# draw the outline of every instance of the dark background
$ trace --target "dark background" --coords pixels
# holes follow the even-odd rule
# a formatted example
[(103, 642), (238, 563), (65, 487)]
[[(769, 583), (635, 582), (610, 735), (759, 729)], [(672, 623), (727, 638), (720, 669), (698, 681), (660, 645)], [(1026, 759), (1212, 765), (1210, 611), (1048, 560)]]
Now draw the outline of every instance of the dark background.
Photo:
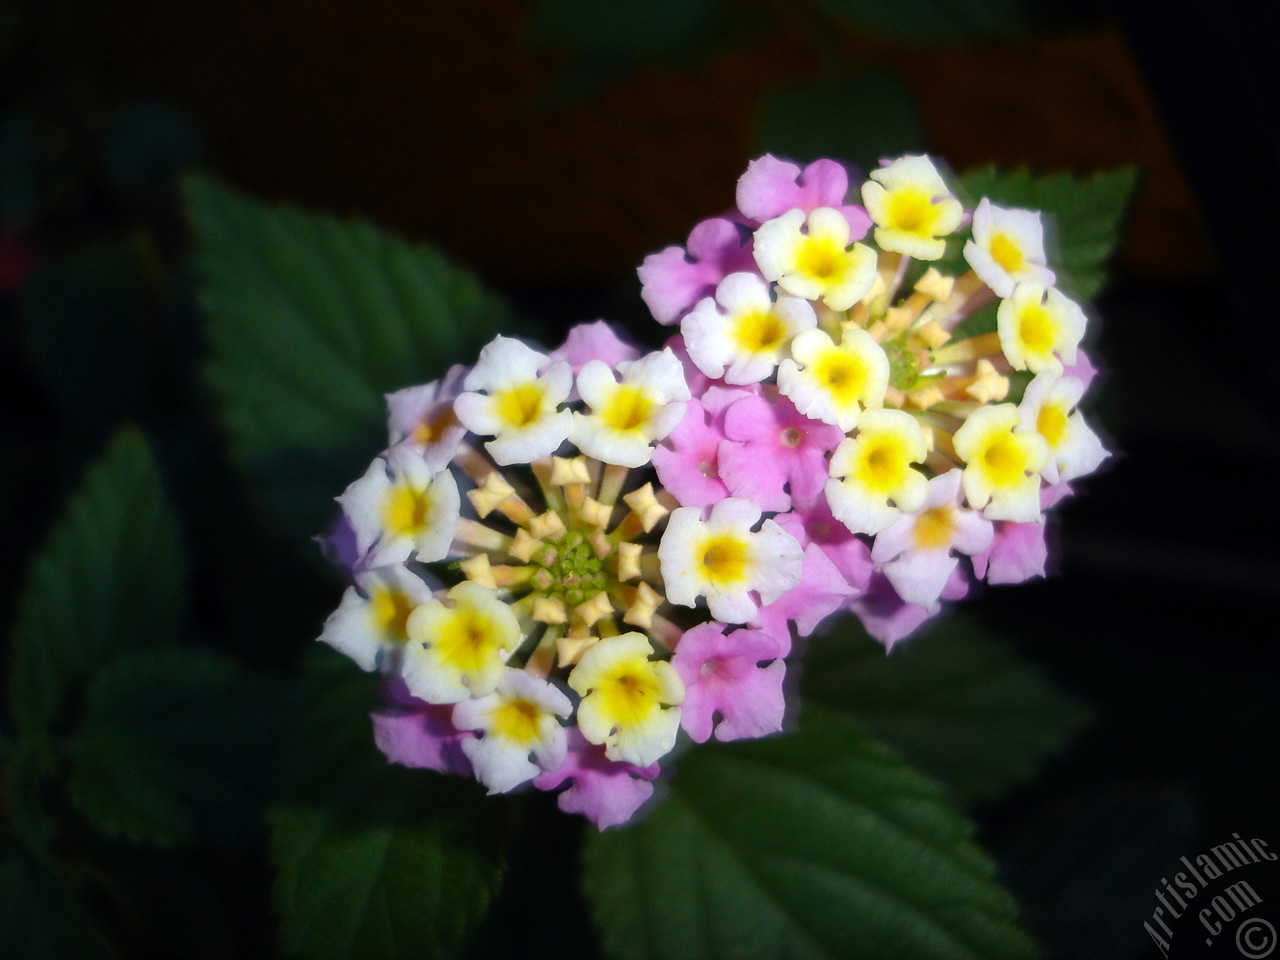
[[(1105, 370), (1091, 414), (1117, 456), (1062, 509), (1053, 579), (991, 591), (964, 606), (1096, 711), (1091, 726), (1033, 783), (974, 813), (1050, 957), (1158, 956), (1142, 930), (1163, 868), (1239, 833), (1279, 844), (1276, 688), (1280, 526), (1276, 340), (1280, 214), (1280, 127), (1276, 6), (1241, 2), (1031, 7), (1024, 32), (931, 44), (834, 22), (821, 4), (728, 3), (689, 45), (638, 42), (626, 54), (537, 28), (537, 5), (507, 0), (452, 2), (53, 1), (0, 4), (0, 189), (0, 377), (10, 387), (0, 457), (0, 613), (10, 623), (27, 564), (82, 470), (122, 422), (140, 423), (156, 445), (192, 551), (196, 634), (250, 664), (288, 673), (339, 596), (339, 586), (253, 507), (229, 461), (211, 397), (199, 375), (205, 354), (175, 173), (195, 165), (258, 197), (367, 219), (443, 249), (504, 293), (549, 341), (570, 324), (603, 316), (660, 339), (638, 296), (635, 265), (732, 201), (735, 178), (766, 147), (802, 142), (841, 156), (847, 109), (832, 109), (831, 127), (800, 141), (767, 119), (787, 90), (821, 82), (825, 70), (877, 68), (897, 78), (889, 107), (867, 113), (962, 170), (987, 163), (1080, 173), (1134, 164), (1142, 173), (1110, 284), (1094, 309), (1091, 354)], [(127, 955), (169, 955), (186, 928), (221, 929), (195, 956), (269, 954), (273, 933), (261, 836), (236, 845), (119, 856), (119, 869), (156, 877), (154, 912), (114, 922)], [(577, 824), (552, 815), (517, 847), (502, 899), (470, 947), (475, 956), (594, 948), (568, 856)], [(531, 893), (556, 883), (568, 889), (554, 909)], [(894, 119), (899, 101), (916, 119)]]

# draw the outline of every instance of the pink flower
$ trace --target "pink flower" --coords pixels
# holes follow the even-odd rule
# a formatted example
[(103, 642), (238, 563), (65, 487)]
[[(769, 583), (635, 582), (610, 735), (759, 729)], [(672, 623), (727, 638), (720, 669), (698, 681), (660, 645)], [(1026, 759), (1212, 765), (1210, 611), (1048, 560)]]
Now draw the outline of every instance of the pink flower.
[(457, 730), (452, 721), (453, 704), (432, 705), (412, 696), (403, 680), (396, 679), (383, 691), (391, 705), (372, 713), (375, 743), (388, 760), (408, 767), (429, 769), (444, 773), (471, 774), (471, 764), (462, 748), (462, 741), (475, 736), (474, 732)]
[[(773, 636), (761, 630), (737, 630), (727, 636), (723, 624), (708, 621), (683, 633), (671, 662), (685, 684), (686, 695), (682, 708), (681, 725), (696, 743), (706, 742), (714, 731), (717, 739), (723, 741), (758, 737), (781, 730), (784, 711), (783, 683), (785, 668), (779, 643)], [(771, 661), (766, 667), (759, 666), (762, 661)], [(715, 724), (716, 713), (722, 718)]]
[(339, 513), (326, 532), (313, 538), (318, 545), (322, 555), (328, 562), (341, 569), (349, 580), (354, 580), (355, 576), (366, 571), (368, 567), (365, 561), (365, 554), (360, 551), (355, 530), (345, 513)]
[(1042, 511), (1048, 511), (1075, 493), (1068, 482), (1060, 482), (1052, 485), (1042, 485), (1040, 492), (1040, 503)]
[(782, 645), (781, 656), (789, 655), (791, 647), (790, 623), (794, 622), (800, 636), (809, 636), (822, 620), (861, 594), (863, 587), (852, 587), (818, 544), (812, 542), (805, 548), (802, 562), (800, 583), (771, 603), (761, 607), (750, 623), (762, 628)]
[(1099, 372), (1085, 352), (1078, 349), (1076, 353), (1076, 359), (1074, 363), (1064, 365), (1062, 376), (1075, 378), (1081, 381), (1086, 391), (1089, 387)]
[[(996, 522), (993, 540), (989, 548), (973, 556), (974, 575), (993, 585), (1020, 583), (1033, 578), (1045, 576), (1048, 551), (1046, 538), (1048, 522), (1034, 523)], [(1071, 495), (1072, 491), (1068, 483), (1060, 483), (1042, 487), (1040, 494), (1041, 509), (1046, 511)]]
[(815, 543), (837, 569), (851, 588), (859, 593), (867, 589), (873, 568), (868, 545), (849, 531), (846, 526), (834, 517), (824, 496), (819, 496), (807, 503), (795, 501), (791, 512), (777, 516), (775, 521), (806, 547)]
[(994, 538), (990, 547), (973, 558), (975, 576), (994, 585), (1018, 583), (1037, 577), (1044, 577), (1047, 557), (1047, 546), (1045, 538), (1046, 523), (999, 522), (995, 526)]
[(860, 240), (871, 226), (871, 219), (861, 205), (844, 203), (848, 189), (848, 173), (843, 165), (831, 159), (821, 159), (809, 164), (802, 172), (798, 165), (767, 155), (752, 161), (738, 183), (736, 196), (738, 208), (745, 218), (758, 224), (779, 216), (789, 210), (799, 208), (807, 213), (818, 207), (831, 207), (843, 214), (850, 226), (850, 241)]
[(622, 361), (631, 361), (640, 357), (641, 350), (620, 338), (612, 326), (601, 319), (594, 322), (575, 325), (568, 333), (564, 344), (549, 354), (547, 367), (559, 359), (568, 362), (575, 376), (590, 360), (599, 360), (611, 367)]
[(660, 481), (682, 506), (707, 507), (729, 496), (727, 488), (719, 475), (718, 453), (724, 437), (723, 430), (707, 412), (698, 398), (688, 401), (682, 421), (653, 452), (652, 461)]
[[(895, 643), (905, 638), (942, 608), (938, 602), (927, 608), (908, 603), (900, 598), (884, 573), (877, 572), (872, 575), (867, 592), (852, 603), (849, 608), (861, 621), (868, 634), (891, 649)], [(969, 578), (962, 568), (956, 567), (951, 574), (939, 598), (952, 601), (962, 599), (968, 594)]]
[[(781, 396), (771, 403), (759, 395), (737, 400), (726, 412), (724, 432), (729, 441), (719, 451), (720, 475), (732, 495), (755, 500), (765, 510), (787, 510), (793, 497), (801, 501), (809, 501), (821, 494), (828, 476), (827, 454), (838, 446), (845, 435), (838, 427), (808, 418), (798, 412), (790, 399)], [(783, 488), (790, 482), (790, 496)]]
[(717, 285), (729, 274), (743, 271), (756, 272), (750, 236), (731, 220), (712, 217), (696, 225), (688, 236), (687, 249), (672, 245), (659, 252), (647, 256), (637, 271), (642, 285), (641, 296), (658, 322), (668, 325), (677, 323), (683, 315), (704, 297), (713, 296)]
[(568, 752), (564, 761), (557, 769), (540, 774), (532, 780), (536, 788), (551, 791), (570, 779), (572, 785), (558, 796), (558, 805), (565, 813), (580, 813), (589, 819), (601, 830), (627, 821), (653, 793), (652, 781), (659, 775), (659, 765), (655, 763), (645, 767), (609, 760), (602, 745), (589, 744), (575, 726), (568, 729)]

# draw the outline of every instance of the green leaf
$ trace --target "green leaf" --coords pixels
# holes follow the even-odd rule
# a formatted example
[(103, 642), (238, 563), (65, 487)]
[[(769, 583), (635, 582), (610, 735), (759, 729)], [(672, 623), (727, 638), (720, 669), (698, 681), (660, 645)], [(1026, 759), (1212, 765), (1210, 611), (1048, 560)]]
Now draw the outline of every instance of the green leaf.
[(991, 797), (1013, 783), (1030, 776), (1043, 759), (1059, 750), (1086, 719), (1086, 707), (1046, 681), (1034, 670), (968, 620), (953, 615), (938, 620), (887, 654), (852, 617), (844, 620), (826, 635), (813, 640), (804, 660), (803, 701), (852, 715), (875, 735), (902, 751), (909, 760), (947, 786), (956, 798), (967, 801)]
[(972, 841), (970, 825), (944, 802), (939, 789), (907, 766), (893, 752), (869, 739), (848, 719), (811, 710), (799, 732), (760, 741), (695, 748), (682, 759), (665, 799), (643, 822), (588, 837), (583, 882), (610, 957), (661, 960), (684, 958), (880, 958), (933, 960), (1030, 957), (1034, 948), (1014, 924), (1015, 902), (993, 879), (993, 864)]
[(289, 709), (293, 719), (284, 774), (288, 782), (285, 803), (272, 812), (271, 857), (278, 871), (274, 895), (283, 947), (312, 960), (438, 956), (485, 912), (501, 877), (503, 848), (510, 835), (510, 801), (486, 797), (476, 781), (389, 764), (374, 744), (370, 712), (378, 705), (376, 676), (367, 674), (326, 646), (317, 644), (308, 657)]
[(275, 517), (300, 536), (315, 535), (333, 509), (332, 501), (386, 443), (384, 393), (437, 378), (452, 362), (473, 362), (478, 345), (511, 323), (504, 304), (480, 288), (472, 275), (452, 265), (431, 248), (410, 245), (361, 222), (348, 223), (287, 208), (263, 206), (205, 178), (188, 177), (183, 186), (198, 240), (196, 254), (213, 353), (209, 374), (219, 396), (236, 459), (258, 483)]
[[(370, 713), (379, 703), (378, 690), (382, 677), (361, 671), (347, 658), (326, 645), (315, 643), (304, 659), (303, 674), (291, 691), (286, 732), (289, 744), (283, 767), (287, 803), (321, 804), (347, 814), (364, 814), (380, 804), (383, 795), (396, 792), (387, 787), (386, 780), (402, 775), (415, 778), (416, 772), (390, 766), (374, 744)], [(323, 751), (311, 748), (317, 742), (325, 745)]]
[(15, 855), (0, 858), (0, 955), (9, 960), (96, 960), (112, 955), (107, 944), (89, 913), (61, 876), (35, 866), (23, 857)]
[(927, 137), (912, 96), (896, 73), (874, 67), (862, 70), (838, 73), (815, 82), (780, 88), (762, 103), (757, 122), (756, 149), (806, 163), (822, 157), (836, 157), (871, 169), (881, 157), (923, 149)]
[(95, 679), (88, 691), (85, 717), (67, 746), (70, 797), (103, 832), (164, 844), (188, 841), (198, 836), (229, 837), (259, 824), (270, 786), (279, 735), (275, 705), (281, 699), (269, 684), (218, 654), (197, 648), (176, 648), (126, 653)]
[(534, 11), (531, 34), (536, 43), (568, 49), (597, 58), (659, 58), (688, 52), (704, 37), (720, 10), (722, 0), (615, 0), (607, 4), (584, 0), (542, 0)]
[(974, 41), (1017, 35), (1026, 32), (1031, 23), (1031, 12), (1024, 0), (874, 0), (818, 0), (832, 14), (860, 30), (899, 40), (932, 43)]
[(120, 651), (171, 642), (176, 636), (184, 608), (184, 562), (176, 520), (164, 496), (157, 469), (142, 435), (126, 430), (91, 468), (54, 529), (45, 549), (34, 562), (15, 626), (10, 697), (15, 722), (21, 734), (41, 734), (66, 706), (76, 704), (81, 686)]
[[(983, 196), (1000, 206), (1039, 210), (1046, 213), (1046, 249), (1049, 264), (1057, 276), (1056, 286), (1069, 296), (1082, 300), (1092, 299), (1101, 289), (1106, 279), (1104, 266), (1119, 241), (1118, 228), (1138, 178), (1135, 168), (1124, 168), (1083, 178), (1064, 173), (1045, 176), (1034, 176), (1024, 168), (1003, 175), (991, 167), (967, 173), (961, 178), (960, 192), (967, 206), (974, 207)], [(958, 261), (964, 244), (954, 241), (948, 244), (949, 258)]]
[[(281, 919), (281, 946), (310, 960), (385, 960), (441, 956), (484, 914), (499, 885), (506, 828), (497, 818), (498, 805), (485, 802), (474, 789), (469, 810), (452, 817), (437, 812), (416, 816), (406, 814), (388, 823), (348, 823), (319, 808), (281, 807), (272, 813), (271, 857), (278, 870), (273, 900)], [(427, 771), (413, 771), (424, 794), (444, 778)]]
[[(303, 675), (295, 686), (286, 711), (285, 735), (288, 743), (281, 766), (284, 805), (324, 807), (344, 822), (361, 823), (396, 821), (408, 811), (422, 813), (429, 806), (435, 813), (451, 816), (467, 810), (477, 802), (476, 783), (469, 779), (439, 776), (389, 763), (375, 745), (371, 713), (385, 702), (379, 692), (383, 677), (361, 671), (346, 657), (318, 642), (304, 659)], [(424, 775), (431, 783), (429, 796), (423, 793)], [(485, 801), (486, 807), (502, 801)]]

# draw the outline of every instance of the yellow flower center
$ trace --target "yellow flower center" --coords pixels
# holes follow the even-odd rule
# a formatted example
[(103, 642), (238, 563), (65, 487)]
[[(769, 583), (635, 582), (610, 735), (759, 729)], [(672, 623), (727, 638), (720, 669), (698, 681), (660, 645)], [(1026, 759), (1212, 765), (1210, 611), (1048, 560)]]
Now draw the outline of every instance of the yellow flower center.
[(704, 574), (709, 581), (718, 585), (735, 584), (741, 582), (746, 573), (749, 556), (746, 542), (740, 537), (729, 534), (718, 534), (711, 537), (704, 543), (701, 563)]
[(544, 393), (534, 381), (528, 381), (523, 383), (497, 391), (494, 395), (494, 409), (497, 416), (510, 427), (517, 428), (525, 427), (537, 421), (542, 415), (544, 404)]
[(439, 439), (448, 428), (459, 424), (451, 404), (444, 406), (436, 412), (423, 419), (413, 430), (410, 437), (412, 441), (420, 444), (427, 445)]
[(992, 237), (989, 247), (989, 252), (994, 262), (1007, 272), (1013, 274), (1024, 269), (1026, 262), (1021, 247), (1005, 233), (997, 233)]
[(416, 490), (406, 484), (402, 484), (392, 488), (387, 497), (384, 506), (384, 528), (394, 535), (405, 535), (414, 536), (425, 527), (431, 504), (430, 495), (427, 490)]
[(890, 436), (866, 441), (862, 455), (858, 479), (862, 486), (886, 495), (900, 486), (904, 472), (907, 468), (907, 460), (900, 443)]
[(613, 719), (618, 726), (631, 726), (641, 724), (653, 710), (658, 708), (659, 687), (651, 671), (624, 668), (605, 679), (594, 693), (601, 698), (604, 713)]
[(542, 712), (536, 704), (522, 698), (518, 698), (504, 703), (494, 711), (492, 719), (492, 730), (495, 735), (518, 744), (530, 744), (538, 738), (538, 727)]
[(1055, 326), (1048, 312), (1042, 305), (1030, 304), (1022, 310), (1019, 320), (1019, 336), (1026, 350), (1034, 354), (1048, 354), (1053, 348), (1056, 333)]
[(953, 510), (949, 504), (923, 511), (917, 519), (913, 532), (913, 538), (916, 548), (922, 550), (938, 550), (948, 546), (955, 528)]
[(648, 423), (653, 413), (655, 404), (650, 394), (641, 388), (633, 385), (623, 384), (614, 390), (601, 414), (602, 419), (609, 428), (623, 432), (634, 431)]
[(752, 353), (773, 352), (781, 345), (786, 333), (786, 329), (782, 322), (771, 312), (752, 311), (739, 317), (734, 327), (733, 336), (738, 348), (745, 352)]
[(1044, 405), (1037, 416), (1037, 430), (1044, 438), (1050, 448), (1055, 448), (1061, 443), (1067, 428), (1068, 418), (1065, 411), (1059, 406)]
[(815, 362), (814, 376), (819, 383), (825, 385), (832, 395), (841, 403), (846, 404), (861, 397), (865, 389), (867, 377), (867, 369), (858, 357), (836, 350), (829, 350)]
[(370, 596), (369, 609), (377, 630), (386, 640), (397, 643), (404, 643), (407, 639), (407, 621), (415, 606), (408, 596), (402, 591), (394, 589), (377, 589)]
[(829, 281), (842, 271), (845, 258), (845, 251), (837, 242), (827, 237), (815, 236), (808, 236), (804, 240), (797, 259), (797, 272), (817, 280)]
[(931, 228), (935, 218), (932, 199), (925, 191), (917, 188), (904, 188), (891, 192), (888, 198), (888, 227), (923, 236), (931, 236), (932, 232)]
[(983, 451), (981, 457), (982, 463), (993, 486), (998, 488), (1016, 485), (1025, 476), (1026, 459), (1021, 446), (1012, 435), (1006, 434), (992, 439)]
[(431, 642), (445, 664), (465, 675), (474, 675), (483, 671), (499, 648), (499, 632), (489, 618), (478, 611), (460, 606), (453, 610)]

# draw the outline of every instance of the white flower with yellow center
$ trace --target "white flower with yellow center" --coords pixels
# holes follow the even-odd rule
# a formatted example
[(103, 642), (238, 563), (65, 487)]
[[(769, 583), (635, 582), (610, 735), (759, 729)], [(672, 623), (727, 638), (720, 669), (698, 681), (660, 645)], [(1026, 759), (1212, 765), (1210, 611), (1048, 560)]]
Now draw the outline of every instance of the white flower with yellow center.
[(813, 301), (821, 300), (833, 310), (846, 311), (865, 296), (874, 284), (877, 274), (877, 254), (866, 244), (854, 243), (850, 248), (850, 227), (845, 215), (832, 208), (819, 207), (806, 215), (802, 209), (793, 209), (759, 227), (754, 234), (754, 256), (763, 276), (770, 281), (776, 281), (781, 289), (794, 296)]
[(688, 355), (704, 374), (734, 384), (756, 383), (768, 377), (788, 354), (788, 348), (796, 334), (817, 326), (816, 316), (809, 301), (781, 293), (775, 302), (770, 298), (770, 285), (755, 273), (736, 273), (728, 276), (717, 286), (715, 298), (705, 298), (681, 321), (681, 330)]
[(837, 425), (846, 432), (858, 424), (860, 413), (867, 407), (878, 407), (883, 403), (890, 378), (890, 364), (883, 348), (862, 328), (849, 327), (837, 345), (823, 330), (809, 330), (797, 336), (791, 346), (792, 359), (784, 360), (779, 369), (778, 382), (780, 392), (791, 399), (799, 412), (811, 418)]
[(1057, 377), (1049, 371), (1038, 375), (1027, 387), (1019, 410), (1023, 428), (1036, 431), (1045, 439), (1050, 455), (1041, 475), (1050, 483), (1070, 480), (1092, 473), (1108, 455), (1100, 440), (1075, 408), (1084, 393), (1084, 382), (1072, 377)]
[[(745, 623), (755, 616), (761, 605), (771, 603), (800, 582), (803, 550), (799, 542), (770, 518), (757, 532), (752, 530), (763, 512), (754, 502), (740, 498), (726, 498), (713, 505), (709, 518), (704, 521), (699, 508), (681, 507), (672, 512), (657, 552), (668, 601), (692, 608), (700, 595), (706, 598), (712, 617), (727, 623)], [(751, 596), (753, 592), (759, 595), (759, 602)]]
[(407, 621), (414, 608), (432, 599), (432, 586), (401, 564), (362, 572), (355, 577), (355, 585), (347, 589), (337, 609), (327, 619), (319, 640), (348, 656), (366, 671), (393, 666), (408, 639)]
[(1039, 492), (1041, 483), (1039, 475), (1048, 462), (1049, 451), (1045, 439), (1033, 429), (1021, 429), (1021, 417), (1017, 406), (1007, 403), (977, 408), (955, 433), (953, 440), (955, 452), (964, 463), (963, 484), (965, 495), (971, 508), (981, 510), (988, 519), (1021, 522), (1035, 522), (1041, 519)]
[(574, 413), (570, 435), (573, 443), (584, 453), (603, 462), (626, 467), (638, 467), (650, 461), (653, 443), (666, 437), (681, 422), (690, 394), (679, 358), (668, 348), (634, 361), (617, 363), (623, 377), (619, 383), (610, 366), (599, 360), (588, 361), (580, 370), (577, 379), (578, 393), (589, 407), (590, 413)]
[(479, 731), (483, 736), (463, 739), (460, 746), (472, 764), (477, 779), (489, 788), (490, 794), (506, 792), (546, 770), (556, 770), (564, 760), (567, 750), (567, 735), (558, 718), (568, 718), (573, 709), (568, 697), (551, 683), (509, 666), (504, 670), (492, 694), (461, 702), (453, 709), (452, 720), (456, 729)]
[(416, 554), (416, 559), (428, 562), (444, 559), (448, 553), (460, 516), (460, 500), (456, 482), (448, 469), (433, 474), (422, 454), (402, 444), (388, 452), (385, 459), (376, 457), (363, 477), (350, 485), (338, 499), (354, 531), (357, 548), (369, 568), (401, 563)]
[(1055, 289), (1047, 289), (1037, 279), (1018, 283), (1011, 296), (1000, 303), (997, 313), (997, 333), (1005, 357), (1014, 368), (1039, 373), (1043, 371), (1062, 372), (1063, 363), (1075, 363), (1077, 348), (1084, 334), (1086, 319), (1080, 306)]
[(944, 237), (955, 231), (963, 219), (963, 209), (927, 156), (909, 155), (871, 172), (869, 181), (862, 185), (862, 201), (875, 226), (874, 240), (885, 251), (895, 252), (923, 260), (937, 260), (945, 251)]
[(972, 239), (965, 244), (964, 252), (965, 258), (978, 277), (999, 297), (1006, 298), (1012, 295), (1015, 285), (1025, 280), (1036, 280), (1047, 287), (1054, 283), (1055, 275), (1046, 265), (1043, 231), (1040, 212), (1018, 209), (1007, 209), (996, 206), (984, 197), (974, 211), (972, 226)]
[(515, 613), (494, 591), (470, 581), (463, 581), (448, 591), (449, 606), (434, 600), (414, 609), (407, 620), (409, 642), (405, 648), (402, 673), (412, 695), (431, 703), (454, 703), (492, 693), (503, 673), (504, 663), (521, 640), (521, 628)]
[(853, 532), (874, 535), (892, 524), (903, 511), (915, 512), (924, 505), (928, 487), (927, 479), (911, 464), (923, 461), (928, 451), (926, 437), (917, 419), (904, 411), (879, 409), (865, 411), (859, 421), (857, 434), (842, 441), (833, 454), (825, 493), (833, 515)]
[(919, 512), (902, 514), (895, 522), (877, 535), (872, 548), (871, 558), (880, 568), (900, 598), (909, 603), (930, 609), (936, 602), (959, 561), (951, 554), (957, 552), (972, 556), (990, 548), (993, 538), (993, 524), (976, 511), (963, 508), (960, 503), (961, 470), (953, 469), (930, 480), (926, 499)]
[(461, 364), (450, 367), (442, 378), (425, 384), (402, 389), (386, 395), (388, 435), (391, 447), (403, 443), (420, 451), (434, 472), (444, 469), (452, 459), (467, 429), (458, 422), (453, 406), (468, 370)]
[(527, 463), (554, 452), (568, 436), (572, 421), (570, 412), (558, 408), (568, 397), (573, 385), (572, 369), (566, 361), (552, 362), (540, 376), (537, 370), (548, 364), (549, 358), (515, 339), (499, 336), (482, 349), (477, 363), (463, 383), (467, 391), (456, 398), (454, 409), (459, 421), (469, 430), (479, 435), (495, 437), (484, 445), (497, 464)]
[(646, 767), (671, 750), (677, 736), (685, 687), (673, 666), (667, 661), (650, 659), (653, 649), (647, 636), (633, 632), (603, 639), (584, 653), (568, 678), (568, 685), (583, 697), (578, 707), (577, 720), (580, 731), (587, 741), (604, 746), (608, 759)]

